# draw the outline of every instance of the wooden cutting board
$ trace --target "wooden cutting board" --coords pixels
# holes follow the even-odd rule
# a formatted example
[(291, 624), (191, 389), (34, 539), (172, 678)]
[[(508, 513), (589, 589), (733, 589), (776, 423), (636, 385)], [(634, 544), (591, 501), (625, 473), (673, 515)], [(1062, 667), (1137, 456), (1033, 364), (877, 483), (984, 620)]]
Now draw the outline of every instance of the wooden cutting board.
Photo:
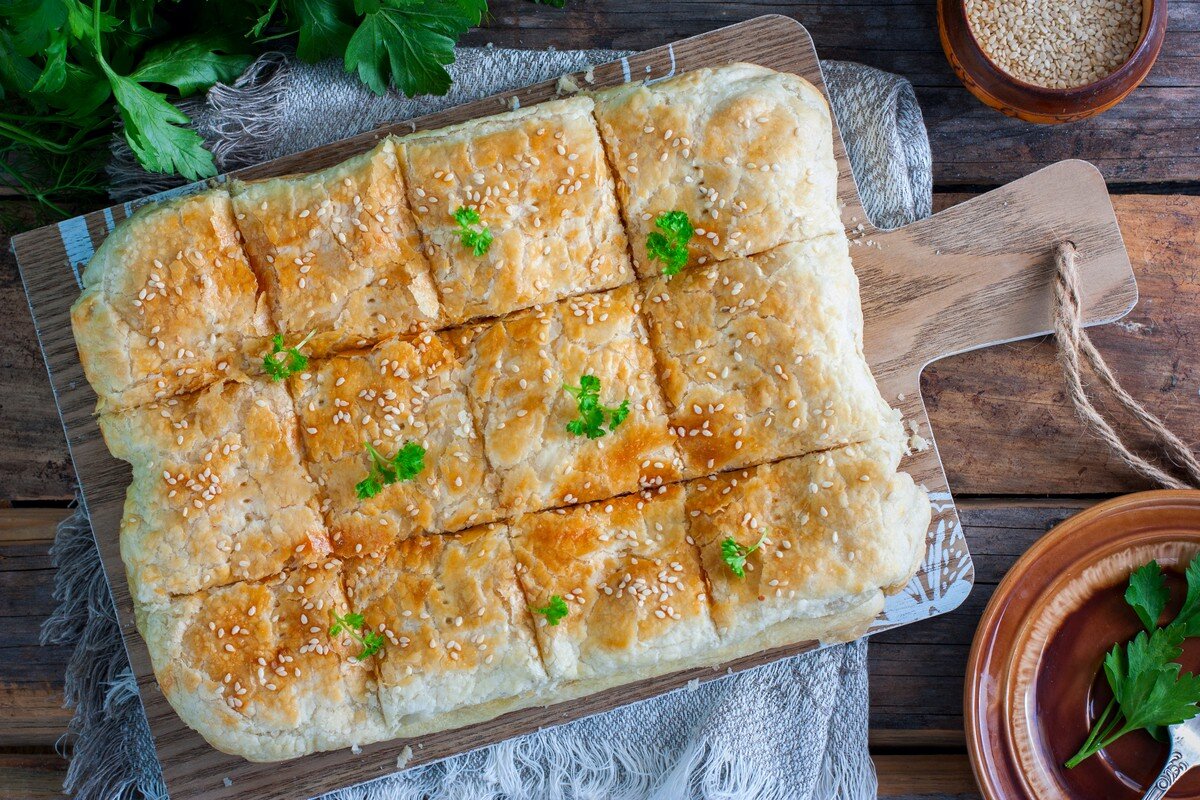
[[(856, 270), (861, 280), (867, 354), (885, 398), (899, 409), (925, 445), (901, 465), (929, 489), (936, 508), (925, 563), (905, 590), (892, 597), (871, 630), (875, 632), (947, 612), (964, 600), (972, 584), (974, 571), (919, 393), (919, 374), (926, 363), (949, 354), (1049, 332), (1053, 244), (1068, 238), (1079, 245), (1087, 323), (1094, 324), (1120, 319), (1137, 302), (1136, 286), (1103, 180), (1095, 168), (1083, 162), (1064, 162), (905, 228), (881, 232), (867, 223), (837, 126), (834, 149), (840, 168), (839, 192)], [(428, 762), (678, 688), (695, 679), (706, 680), (818, 647), (814, 641), (764, 652), (718, 667), (688, 670), (549, 707), (518, 711), (489, 722), (409, 741), (398, 740), (351, 751), (316, 754), (281, 765), (255, 764), (215, 751), (179, 720), (156, 685), (146, 649), (134, 625), (132, 605), (118, 546), (118, 528), (130, 469), (108, 453), (92, 414), (96, 398), (83, 375), (70, 327), (69, 308), (79, 292), (79, 271), (114, 225), (129, 216), (135, 204), (125, 204), (17, 236), (13, 243), (87, 509), (89, 513), (171, 796), (177, 800), (205, 798), (294, 798), (310, 796), (393, 772), (406, 745), (413, 748), (409, 766)], [(655, 80), (700, 67), (745, 61), (801, 75), (825, 90), (812, 39), (801, 25), (783, 16), (765, 16), (594, 68), (594, 85), (575, 75), (578, 86), (606, 86), (639, 79)], [(237, 177), (254, 178), (321, 169), (370, 148), (381, 135), (438, 127), (502, 111), (513, 96), (525, 107), (555, 97), (555, 80), (246, 169)], [(168, 194), (204, 188), (204, 182)]]

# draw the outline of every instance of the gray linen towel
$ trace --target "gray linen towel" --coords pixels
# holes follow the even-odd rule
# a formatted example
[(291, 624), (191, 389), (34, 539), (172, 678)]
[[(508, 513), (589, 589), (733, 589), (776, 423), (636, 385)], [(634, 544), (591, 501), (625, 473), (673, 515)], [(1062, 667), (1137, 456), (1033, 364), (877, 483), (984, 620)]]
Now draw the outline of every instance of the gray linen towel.
[[(676, 799), (857, 800), (874, 797), (877, 783), (867, 749), (868, 706), (865, 641), (786, 660), (330, 794), (322, 800), (393, 800), (427, 798), (474, 800), (672, 800)], [(261, 57), (233, 86), (218, 86), (187, 108), (225, 171), (333, 141), (353, 134), (601, 63), (623, 54), (612, 51), (519, 51), (490, 48), (462, 49), (452, 69), (456, 83), (447, 98), (372, 96), (335, 63), (306, 66), (277, 53)], [(80, 800), (106, 800), (167, 797), (141, 705), (119, 637), (112, 602), (86, 518), (79, 512), (60, 526), (53, 551), (58, 567), (55, 595), (61, 605), (43, 629), (43, 641), (76, 645), (66, 678), (66, 702), (76, 710), (70, 734), (74, 750), (65, 788)], [(826, 80), (867, 213), (881, 227), (897, 227), (931, 213), (931, 152), (912, 87), (901, 78), (853, 63), (823, 62)], [(113, 199), (133, 199), (177, 184), (142, 172), (118, 140), (111, 169)]]

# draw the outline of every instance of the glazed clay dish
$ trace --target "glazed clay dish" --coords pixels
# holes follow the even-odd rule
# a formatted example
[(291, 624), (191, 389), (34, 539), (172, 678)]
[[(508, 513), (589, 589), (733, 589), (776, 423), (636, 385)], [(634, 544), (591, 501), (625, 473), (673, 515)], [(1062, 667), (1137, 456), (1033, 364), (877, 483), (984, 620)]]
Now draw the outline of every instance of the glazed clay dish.
[[(1183, 568), (1200, 550), (1200, 491), (1174, 490), (1139, 493), (1099, 504), (1063, 522), (1036, 543), (1006, 575), (984, 613), (970, 654), (964, 700), (970, 756), (981, 789), (987, 800), (1049, 800), (1053, 798), (1128, 800), (1140, 799), (1165, 763), (1167, 748), (1142, 731), (1134, 732), (1069, 771), (1063, 765), (1083, 742), (1095, 718), (1111, 697), (1101, 666), (1105, 654), (1115, 642), (1124, 642), (1139, 631), (1138, 620), (1122, 600), (1130, 572), (1154, 558), (1166, 570), (1176, 607), (1183, 597)], [(1172, 789), (1171, 798), (1200, 798), (1200, 771), (1186, 776)], [(1184, 671), (1196, 671), (1200, 664), (1200, 648), (1186, 646), (1181, 660)]]

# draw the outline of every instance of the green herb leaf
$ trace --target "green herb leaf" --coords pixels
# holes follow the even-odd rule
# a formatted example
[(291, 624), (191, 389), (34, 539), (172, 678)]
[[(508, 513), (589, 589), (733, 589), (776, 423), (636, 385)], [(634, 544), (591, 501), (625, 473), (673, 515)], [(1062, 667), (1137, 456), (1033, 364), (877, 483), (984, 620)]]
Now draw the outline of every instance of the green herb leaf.
[(1200, 553), (1189, 564), (1185, 571), (1187, 590), (1183, 605), (1171, 625), (1180, 628), (1185, 638), (1191, 638), (1200, 636)]
[(138, 68), (129, 78), (142, 83), (158, 83), (173, 86), (185, 97), (208, 88), (219, 82), (231, 82), (248, 66), (252, 58), (249, 54), (239, 53), (236, 41), (225, 35), (204, 34), (167, 42), (149, 49)]
[(493, 236), (489, 228), (481, 224), (481, 218), (476, 210), (466, 207), (460, 207), (454, 211), (452, 215), (459, 227), (459, 237), (462, 245), (473, 252), (476, 257), (485, 255), (493, 240)]
[(354, 29), (350, 23), (345, 3), (334, 0), (287, 0), (286, 6), (289, 18), (299, 22), (297, 55), (301, 60), (311, 63), (343, 55)]
[(454, 46), (456, 39), (472, 27), (479, 24), (486, 9), (486, 0), (355, 0), (355, 9), (365, 16), (347, 44), (344, 61), (347, 72), (357, 72), (361, 80), (377, 94), (384, 94), (389, 83), (408, 96), (420, 94), (445, 94), (452, 80), (444, 67), (454, 61)]
[(358, 661), (362, 661), (378, 652), (383, 646), (385, 642), (383, 635), (375, 631), (364, 630), (365, 620), (363, 615), (358, 613), (349, 613), (341, 616), (332, 611), (333, 623), (329, 629), (329, 635), (335, 637), (342, 633), (349, 635), (360, 647), (360, 651), (355, 657)]
[(368, 475), (356, 485), (356, 494), (359, 499), (369, 499), (377, 495), (385, 485), (412, 480), (424, 469), (425, 448), (414, 442), (407, 443), (390, 459), (386, 458), (369, 442), (363, 443), (371, 459), (371, 466)]
[(1147, 632), (1156, 628), (1170, 597), (1163, 573), (1157, 562), (1153, 560), (1131, 574), (1125, 600), (1137, 614)]
[(308, 367), (308, 358), (299, 350), (306, 345), (314, 335), (314, 331), (309, 334), (295, 346), (290, 348), (284, 348), (284, 337), (282, 333), (272, 336), (272, 350), (263, 357), (263, 370), (274, 381), (282, 380), (302, 371)]
[(147, 89), (132, 79), (117, 74), (106, 68), (107, 73), (124, 127), (125, 138), (141, 164), (152, 172), (177, 173), (192, 181), (217, 174), (213, 157), (204, 147), (203, 139), (195, 131), (180, 126), (190, 123), (190, 118), (167, 101), (165, 96)]
[(654, 223), (662, 232), (653, 232), (648, 235), (646, 245), (647, 253), (652, 261), (656, 260), (663, 263), (662, 274), (666, 276), (676, 275), (688, 262), (688, 242), (694, 234), (695, 230), (686, 213), (682, 211), (672, 211), (659, 214)]
[(760, 547), (768, 534), (765, 530), (758, 541), (751, 546), (742, 546), (732, 537), (727, 537), (721, 544), (721, 558), (727, 565), (732, 573), (739, 578), (744, 578), (745, 574), (744, 569), (748, 556)]
[(1169, 601), (1169, 592), (1160, 566), (1153, 561), (1132, 572), (1125, 598), (1146, 628), (1127, 643), (1114, 645), (1104, 659), (1103, 668), (1114, 699), (1097, 719), (1082, 747), (1065, 765), (1073, 768), (1131, 731), (1143, 729), (1160, 736), (1166, 727), (1200, 715), (1200, 676), (1182, 672), (1177, 660), (1182, 653), (1182, 643), (1191, 634), (1200, 601), (1200, 559), (1199, 555), (1187, 568), (1188, 592), (1183, 608), (1172, 623), (1160, 628), (1157, 623)]
[(558, 595), (552, 595), (547, 606), (540, 608), (532, 608), (531, 610), (535, 613), (543, 615), (546, 619), (548, 624), (552, 626), (557, 626), (562, 619), (568, 615), (569, 610), (564, 598)]
[[(601, 405), (599, 398), (601, 383), (597, 377), (586, 373), (581, 377), (579, 386), (572, 386), (564, 384), (563, 389), (577, 399), (578, 418), (568, 421), (566, 428), (573, 435), (595, 439), (615, 430), (628, 416), (630, 412), (629, 400), (625, 399), (616, 407)], [(606, 417), (608, 430), (604, 428)]]

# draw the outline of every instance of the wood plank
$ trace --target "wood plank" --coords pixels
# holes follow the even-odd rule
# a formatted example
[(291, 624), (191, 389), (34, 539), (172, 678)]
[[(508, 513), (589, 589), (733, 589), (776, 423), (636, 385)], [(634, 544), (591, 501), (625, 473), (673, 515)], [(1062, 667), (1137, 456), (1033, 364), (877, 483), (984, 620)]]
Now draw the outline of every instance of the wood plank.
[(66, 774), (67, 762), (62, 756), (52, 752), (43, 752), (19, 753), (0, 753), (0, 800), (39, 800), (43, 798), (63, 798), (62, 784)]
[(629, 0), (609, 0), (571, 5), (564, 11), (534, 6), (519, 0), (495, 0), (489, 25), (469, 35), (467, 41), (514, 47), (610, 47), (640, 49), (766, 13), (787, 13), (809, 28), (821, 58), (854, 60), (906, 76), (915, 84), (933, 145), (935, 183), (940, 186), (995, 187), (1063, 158), (1082, 158), (1096, 163), (1113, 184), (1175, 183), (1200, 180), (1200, 150), (1195, 145), (1200, 132), (1200, 3), (1190, 0), (1171, 0), (1164, 49), (1144, 85), (1118, 106), (1099, 117), (1053, 128), (1013, 120), (983, 106), (962, 88), (947, 64), (937, 36), (936, 4), (919, 0), (844, 3), (814, 2), (690, 0), (656, 6), (652, 12)]
[[(1151, 487), (1124, 467), (1097, 438), (1087, 433), (1067, 401), (1064, 382), (1056, 364), (1052, 339), (1003, 345), (933, 363), (923, 372), (922, 387), (934, 432), (954, 492), (961, 494), (1091, 494), (1124, 492)], [(1128, 391), (1190, 443), (1200, 439), (1200, 196), (1114, 196), (1113, 201), (1142, 295), (1136, 307), (1123, 321), (1091, 330), (1095, 343)], [(1136, 423), (1117, 415), (1139, 448), (1147, 444)], [(939, 202), (953, 202), (954, 197), (942, 197)]]
[(873, 757), (879, 784), (878, 797), (890, 800), (904, 800), (919, 798), (923, 800), (964, 800), (981, 797), (967, 756), (961, 752), (930, 755), (904, 754), (877, 754)]

